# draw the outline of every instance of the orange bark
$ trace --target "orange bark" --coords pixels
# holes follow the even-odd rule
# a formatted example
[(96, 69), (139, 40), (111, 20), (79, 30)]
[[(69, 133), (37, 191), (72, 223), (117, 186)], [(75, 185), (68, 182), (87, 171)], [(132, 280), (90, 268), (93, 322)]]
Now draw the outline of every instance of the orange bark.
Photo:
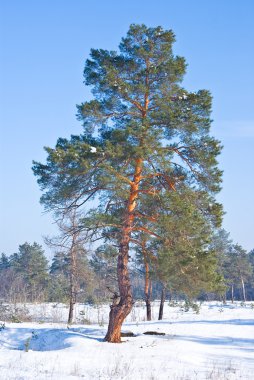
[(111, 343), (121, 343), (121, 329), (123, 322), (132, 309), (133, 301), (128, 267), (129, 253), (129, 244), (135, 216), (134, 213), (138, 196), (139, 182), (140, 184), (143, 161), (139, 157), (136, 161), (135, 170), (133, 180), (130, 187), (130, 193), (124, 222), (122, 230), (122, 237), (120, 243), (117, 270), (120, 298), (118, 303), (113, 303), (110, 308), (111, 308), (109, 318), (108, 330), (104, 340)]
[[(139, 185), (142, 178), (143, 158), (137, 158), (135, 164), (135, 170), (133, 180), (130, 185), (130, 190), (127, 208), (122, 230), (122, 236), (119, 250), (117, 270), (120, 299), (118, 303), (113, 303), (110, 310), (108, 330), (104, 340), (113, 343), (121, 343), (121, 327), (123, 322), (132, 309), (133, 303), (128, 267), (129, 253), (129, 245), (135, 217), (136, 204), (139, 192)], [(128, 99), (141, 113), (143, 120), (145, 120), (148, 108), (149, 100), (149, 89), (148, 70), (147, 69), (146, 81), (146, 92), (144, 95), (144, 107), (138, 102), (129, 98)], [(143, 146), (143, 136), (140, 140), (140, 145)], [(146, 62), (147, 68), (149, 67), (149, 62)]]

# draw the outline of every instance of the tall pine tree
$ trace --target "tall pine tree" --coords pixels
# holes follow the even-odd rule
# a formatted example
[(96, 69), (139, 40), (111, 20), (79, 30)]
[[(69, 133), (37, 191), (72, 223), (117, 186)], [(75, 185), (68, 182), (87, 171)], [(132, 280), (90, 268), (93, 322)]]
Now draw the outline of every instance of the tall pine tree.
[[(181, 85), (186, 68), (185, 59), (173, 55), (172, 48), (175, 38), (172, 31), (164, 30), (160, 27), (148, 28), (144, 25), (131, 25), (126, 37), (120, 43), (119, 52), (91, 49), (91, 58), (87, 60), (84, 71), (85, 84), (91, 86), (94, 99), (78, 106), (78, 118), (83, 122), (84, 130), (82, 136), (72, 136), (70, 140), (59, 139), (54, 149), (46, 148), (48, 155), (46, 164), (34, 163), (33, 170), (44, 193), (41, 199), (47, 210), (58, 209), (76, 196), (76, 205), (82, 206), (86, 204), (90, 211), (83, 219), (83, 228), (95, 236), (95, 232), (103, 231), (103, 235), (116, 240), (119, 247), (117, 271), (120, 301), (111, 305), (109, 325), (105, 340), (109, 342), (120, 342), (121, 327), (123, 322), (132, 309), (133, 302), (128, 265), (130, 247), (134, 244), (133, 233), (142, 232), (155, 239), (160, 238), (156, 232), (156, 224), (160, 219), (160, 212), (154, 215), (152, 210), (142, 208), (151, 199), (156, 203), (166, 194), (177, 190), (183, 181), (193, 188), (208, 192), (212, 198), (219, 189), (221, 173), (217, 167), (216, 156), (220, 153), (221, 147), (218, 141), (209, 135), (211, 104), (211, 94), (204, 89), (194, 93), (187, 92)], [(91, 202), (95, 198), (98, 206), (92, 210)]]

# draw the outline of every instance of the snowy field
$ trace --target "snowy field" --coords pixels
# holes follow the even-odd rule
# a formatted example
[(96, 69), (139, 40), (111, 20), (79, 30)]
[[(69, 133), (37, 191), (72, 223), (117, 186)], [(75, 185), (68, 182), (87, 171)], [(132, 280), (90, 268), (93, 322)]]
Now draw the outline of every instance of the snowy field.
[[(120, 379), (151, 380), (178, 379), (187, 380), (198, 379), (225, 380), (254, 379), (254, 308), (250, 302), (241, 307), (240, 303), (223, 305), (215, 302), (202, 304), (199, 315), (192, 310), (185, 311), (179, 306), (171, 308), (167, 302), (163, 321), (156, 321), (158, 313), (158, 305), (156, 301), (153, 305), (153, 322), (145, 322), (145, 306), (140, 303), (136, 305), (124, 326), (123, 331), (132, 331), (136, 336), (123, 339), (123, 344), (104, 343), (103, 338), (106, 332), (109, 307), (105, 306), (94, 307), (83, 305), (78, 305), (75, 312), (77, 323), (68, 328), (65, 322), (69, 309), (64, 305), (45, 304), (37, 305), (26, 305), (35, 322), (6, 323), (3, 329), (0, 324), (0, 380), (50, 380), (99, 379), (103, 380)], [(142, 335), (147, 331), (165, 332), (163, 336)]]

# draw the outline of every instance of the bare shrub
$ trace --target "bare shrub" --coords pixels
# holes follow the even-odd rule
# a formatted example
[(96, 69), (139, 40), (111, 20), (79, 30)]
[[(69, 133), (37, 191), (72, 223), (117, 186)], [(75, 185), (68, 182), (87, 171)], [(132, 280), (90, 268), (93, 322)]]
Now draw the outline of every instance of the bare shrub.
[(0, 303), (0, 320), (5, 321), (13, 322), (14, 323), (19, 323), (27, 321), (31, 321), (31, 316), (29, 315), (29, 311), (26, 307), (25, 305), (21, 306), (17, 306), (16, 304), (9, 304), (1, 302)]

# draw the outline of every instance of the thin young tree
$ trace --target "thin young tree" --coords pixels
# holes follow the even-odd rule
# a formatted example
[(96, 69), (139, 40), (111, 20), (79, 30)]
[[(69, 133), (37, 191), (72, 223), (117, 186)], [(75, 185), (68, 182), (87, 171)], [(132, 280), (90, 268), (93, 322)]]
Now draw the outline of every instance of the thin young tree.
[[(60, 234), (53, 238), (45, 238), (45, 242), (52, 248), (60, 252), (65, 259), (64, 266), (65, 271), (68, 275), (69, 283), (69, 305), (68, 324), (73, 324), (74, 309), (77, 299), (77, 295), (80, 287), (79, 284), (78, 267), (80, 267), (80, 256), (86, 256), (86, 251), (84, 247), (85, 241), (85, 237), (79, 227), (79, 219), (80, 215), (76, 206), (62, 212), (58, 211), (58, 218), (57, 223)], [(51, 271), (54, 271), (54, 266)], [(84, 279), (85, 282), (88, 279)]]
[(153, 268), (152, 261), (156, 259), (153, 252), (148, 248), (149, 246), (148, 242), (147, 235), (142, 232), (139, 236), (135, 236), (135, 239), (131, 238), (136, 241), (135, 256), (135, 263), (136, 271), (142, 276), (144, 285), (144, 289), (143, 291), (144, 295), (144, 299), (146, 306), (146, 317), (147, 321), (150, 321), (152, 317), (152, 308), (151, 308), (152, 290), (153, 286), (152, 279), (153, 281), (151, 269)]
[[(148, 198), (156, 202), (167, 193), (177, 191), (180, 183), (185, 180), (194, 188), (202, 189), (212, 196), (219, 190), (221, 173), (218, 169), (216, 157), (220, 152), (221, 147), (218, 141), (210, 136), (211, 94), (204, 89), (195, 93), (189, 92), (180, 85), (187, 67), (184, 58), (174, 55), (172, 49), (175, 38), (172, 31), (164, 30), (160, 27), (148, 28), (144, 25), (131, 25), (126, 37), (120, 43), (119, 52), (91, 49), (91, 58), (87, 60), (84, 72), (86, 86), (91, 86), (94, 99), (78, 106), (78, 118), (83, 122), (84, 130), (82, 136), (72, 136), (70, 140), (59, 139), (55, 149), (46, 148), (48, 155), (46, 164), (34, 163), (34, 172), (44, 193), (41, 200), (47, 209), (55, 211), (75, 195), (77, 204), (82, 205), (86, 204), (91, 211), (83, 221), (83, 228), (92, 233), (103, 230), (102, 237), (112, 232), (112, 228), (118, 231), (112, 239), (116, 239), (119, 249), (117, 270), (119, 293), (119, 302), (111, 304), (109, 323), (105, 341), (114, 342), (121, 342), (121, 326), (133, 307), (133, 300), (128, 265), (131, 246), (136, 243), (132, 239), (136, 232), (142, 232), (155, 239), (159, 238), (155, 226), (161, 216), (141, 208)], [(92, 208), (91, 203), (95, 198), (97, 207)]]
[(152, 317), (151, 303), (152, 291), (152, 281), (150, 273), (150, 260), (149, 254), (146, 249), (147, 248), (143, 247), (143, 255), (145, 271), (145, 286), (144, 290), (146, 307), (147, 321), (151, 321)]

